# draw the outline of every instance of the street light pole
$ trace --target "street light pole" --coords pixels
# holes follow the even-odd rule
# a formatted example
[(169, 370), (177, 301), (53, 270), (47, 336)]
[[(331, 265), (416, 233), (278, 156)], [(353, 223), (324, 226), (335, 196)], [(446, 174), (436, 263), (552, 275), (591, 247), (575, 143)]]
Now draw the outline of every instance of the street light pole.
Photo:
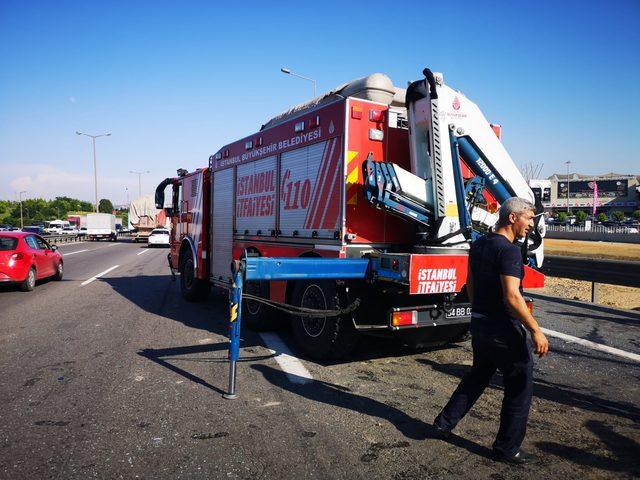
[(573, 162), (569, 161), (566, 161), (565, 163), (567, 167), (567, 215), (569, 212), (569, 184), (570, 186), (569, 179), (569, 165)]
[(21, 191), (20, 193), (19, 191), (20, 207), (20, 215), (21, 227), (21, 231), (24, 227), (23, 216), (22, 197), (23, 192), (24, 193), (28, 193), (25, 191)]
[(141, 197), (141, 175), (144, 174), (150, 173), (150, 171), (140, 171), (142, 172), (134, 171), (129, 171), (129, 173), (136, 174), (139, 176), (139, 197)]
[(93, 135), (77, 131), (76, 132), (77, 135), (83, 135), (92, 138), (93, 150), (94, 176), (95, 200), (95, 210), (97, 214), (99, 210), (97, 182), (97, 171), (96, 150), (96, 144), (95, 140), (100, 137), (107, 136), (111, 136), (111, 133), (101, 134), (97, 135)]
[(313, 85), (314, 99), (316, 96), (316, 80), (315, 80), (311, 78), (300, 75), (293, 72), (289, 69), (285, 67), (282, 67), (280, 72), (290, 75), (309, 81), (313, 83)]

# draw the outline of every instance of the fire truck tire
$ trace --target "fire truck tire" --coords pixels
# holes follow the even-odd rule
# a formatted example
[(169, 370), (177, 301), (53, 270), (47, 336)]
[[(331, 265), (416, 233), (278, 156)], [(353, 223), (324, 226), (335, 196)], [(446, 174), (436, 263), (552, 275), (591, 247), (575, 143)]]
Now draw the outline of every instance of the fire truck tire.
[(181, 263), (180, 270), (180, 284), (182, 295), (187, 301), (196, 302), (206, 299), (210, 291), (210, 286), (208, 282), (200, 279), (195, 278), (195, 271), (194, 262), (192, 256), (188, 255)]
[[(265, 305), (255, 301), (243, 300), (242, 305), (242, 321), (252, 330), (257, 332), (275, 330), (282, 328), (286, 322), (284, 318), (286, 314), (279, 315), (277, 311)], [(243, 289), (247, 293), (264, 298), (269, 298), (269, 281), (250, 281), (245, 284)]]
[[(349, 354), (357, 344), (358, 334), (350, 316), (316, 318), (292, 316), (292, 330), (298, 346), (311, 358), (320, 360), (341, 358)], [(335, 282), (327, 280), (297, 281), (293, 290), (292, 301), (294, 305), (315, 309), (326, 309), (333, 310), (340, 307), (340, 292)]]

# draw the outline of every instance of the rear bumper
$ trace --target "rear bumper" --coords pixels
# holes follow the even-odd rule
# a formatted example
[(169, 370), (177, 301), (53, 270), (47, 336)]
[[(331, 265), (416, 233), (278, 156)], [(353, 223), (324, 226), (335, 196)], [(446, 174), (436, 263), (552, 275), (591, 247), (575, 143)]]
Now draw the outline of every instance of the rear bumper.
[[(470, 304), (456, 304), (447, 308), (440, 305), (433, 305), (425, 307), (412, 307), (396, 308), (391, 310), (388, 315), (389, 319), (389, 327), (393, 330), (399, 330), (411, 328), (422, 328), (449, 325), (470, 324), (471, 320), (471, 308)], [(406, 313), (408, 312), (412, 313), (412, 324), (397, 324), (394, 321), (394, 313)]]
[(11, 271), (11, 273), (7, 273), (8, 270), (0, 271), (0, 283), (18, 283), (23, 282), (26, 278), (28, 274), (29, 268), (27, 267), (23, 267), (18, 269)]
[(450, 306), (437, 305), (435, 304), (429, 305), (398, 307), (389, 308), (385, 317), (385, 323), (367, 324), (356, 321), (355, 326), (358, 331), (379, 331), (381, 330), (392, 331), (423, 329), (434, 327), (450, 325), (469, 325), (471, 321), (471, 308), (469, 303), (456, 303)]

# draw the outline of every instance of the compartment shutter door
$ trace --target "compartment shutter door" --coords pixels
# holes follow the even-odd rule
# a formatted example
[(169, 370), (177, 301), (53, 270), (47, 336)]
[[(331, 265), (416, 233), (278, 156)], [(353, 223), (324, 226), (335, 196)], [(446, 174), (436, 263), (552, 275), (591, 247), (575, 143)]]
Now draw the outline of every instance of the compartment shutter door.
[(211, 267), (212, 277), (217, 280), (227, 280), (231, 277), (230, 266), (232, 258), (233, 218), (233, 176), (234, 169), (230, 168), (225, 170), (219, 171), (213, 173), (213, 179), (212, 210), (213, 214), (212, 229), (212, 249), (213, 255), (211, 261)]
[(236, 230), (240, 236), (246, 233), (255, 236), (259, 230), (261, 235), (270, 235), (272, 230), (275, 230), (275, 217), (277, 182), (277, 172), (276, 155), (261, 160), (237, 166), (236, 185)]
[(320, 238), (333, 238), (334, 232), (339, 229), (341, 209), (343, 169), (340, 138), (334, 138), (329, 140), (283, 153), (281, 161), (280, 220), (280, 229), (285, 236), (292, 236), (296, 230), (299, 237), (310, 237), (315, 230)]

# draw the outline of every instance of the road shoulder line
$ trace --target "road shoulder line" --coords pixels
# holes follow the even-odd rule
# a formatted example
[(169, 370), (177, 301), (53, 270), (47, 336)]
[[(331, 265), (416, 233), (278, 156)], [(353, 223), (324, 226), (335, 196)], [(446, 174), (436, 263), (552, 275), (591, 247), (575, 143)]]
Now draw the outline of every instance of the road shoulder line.
[(81, 283), (81, 286), (84, 286), (92, 282), (106, 274), (119, 267), (119, 265), (115, 265), (100, 273), (92, 277)]
[(297, 384), (304, 384), (313, 381), (312, 375), (304, 366), (300, 360), (296, 358), (279, 336), (277, 334), (269, 332), (264, 332), (259, 334), (266, 346), (272, 353), (276, 354), (275, 359), (288, 378), (290, 382)]
[(640, 355), (605, 345), (597, 343), (584, 339), (559, 332), (543, 328), (541, 329), (545, 335), (562, 339), (568, 342), (579, 344), (590, 348), (638, 362), (640, 362)]
[(73, 255), (73, 254), (85, 252), (90, 250), (87, 249), (83, 249), (83, 250), (74, 251), (74, 252), (65, 253), (63, 254), (63, 258), (67, 256)]

